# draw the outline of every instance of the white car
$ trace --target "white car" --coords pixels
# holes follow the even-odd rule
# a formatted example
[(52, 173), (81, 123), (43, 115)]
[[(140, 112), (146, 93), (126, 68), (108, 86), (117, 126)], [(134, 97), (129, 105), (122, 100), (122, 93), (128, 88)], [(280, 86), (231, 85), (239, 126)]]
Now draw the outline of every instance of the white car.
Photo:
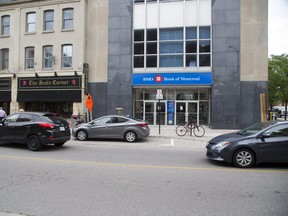
[[(284, 117), (285, 115), (285, 106), (275, 106), (274, 105), (273, 110), (278, 110), (278, 117)], [(288, 111), (288, 106), (287, 109)]]

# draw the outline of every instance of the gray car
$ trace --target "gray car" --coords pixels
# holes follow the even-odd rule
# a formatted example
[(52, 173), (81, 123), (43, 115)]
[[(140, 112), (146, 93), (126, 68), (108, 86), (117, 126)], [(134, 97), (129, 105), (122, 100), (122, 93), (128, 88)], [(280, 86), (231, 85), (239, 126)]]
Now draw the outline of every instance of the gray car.
[(206, 156), (210, 159), (218, 161), (224, 161), (229, 163), (233, 163), (236, 167), (246, 168), (251, 167), (256, 164), (263, 163), (288, 163), (288, 121), (279, 122), (273, 121), (275, 122), (261, 122), (241, 130), (237, 132), (225, 134), (216, 137), (209, 141), (208, 145), (206, 146), (207, 150)]
[(77, 125), (73, 128), (72, 133), (73, 136), (82, 141), (87, 139), (96, 138), (102, 138), (123, 139), (129, 142), (133, 142), (137, 139), (146, 138), (150, 133), (150, 129), (147, 123), (141, 120), (136, 119), (131, 117), (120, 116), (114, 115), (110, 115), (108, 116), (104, 116), (87, 123)]

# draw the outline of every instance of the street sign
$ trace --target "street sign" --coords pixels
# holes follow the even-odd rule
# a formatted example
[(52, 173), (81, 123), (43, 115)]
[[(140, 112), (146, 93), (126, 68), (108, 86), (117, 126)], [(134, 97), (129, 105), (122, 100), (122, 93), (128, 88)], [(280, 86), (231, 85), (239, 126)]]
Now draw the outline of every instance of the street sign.
[(91, 96), (89, 92), (88, 95), (86, 99), (86, 104), (88, 111), (92, 111), (93, 105), (93, 101)]
[(156, 99), (159, 100), (163, 100), (163, 98), (162, 89), (157, 89)]

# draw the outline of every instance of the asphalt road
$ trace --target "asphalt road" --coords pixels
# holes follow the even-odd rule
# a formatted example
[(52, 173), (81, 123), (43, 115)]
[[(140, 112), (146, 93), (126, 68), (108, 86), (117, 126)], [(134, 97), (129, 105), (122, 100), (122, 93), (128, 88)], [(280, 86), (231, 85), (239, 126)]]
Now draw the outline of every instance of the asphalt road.
[(0, 215), (10, 216), (14, 215), (41, 216), (89, 216), (112, 216), (159, 215), (168, 216), (217, 215), (221, 216), (264, 215), (288, 216), (288, 165), (264, 165), (251, 169), (240, 169), (226, 164), (212, 162), (206, 159), (203, 145), (189, 145), (188, 141), (153, 138), (143, 141), (131, 144), (120, 141), (89, 141), (81, 142), (73, 140), (62, 147), (47, 146), (40, 152), (32, 152), (20, 145), (0, 145)]

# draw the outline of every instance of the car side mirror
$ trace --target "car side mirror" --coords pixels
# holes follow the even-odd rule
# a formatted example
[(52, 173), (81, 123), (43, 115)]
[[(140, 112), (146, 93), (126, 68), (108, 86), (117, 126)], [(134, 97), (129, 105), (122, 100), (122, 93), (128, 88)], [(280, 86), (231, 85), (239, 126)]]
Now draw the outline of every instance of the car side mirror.
[(263, 138), (270, 138), (271, 136), (271, 134), (269, 133), (263, 133), (259, 135), (258, 138), (262, 139)]

